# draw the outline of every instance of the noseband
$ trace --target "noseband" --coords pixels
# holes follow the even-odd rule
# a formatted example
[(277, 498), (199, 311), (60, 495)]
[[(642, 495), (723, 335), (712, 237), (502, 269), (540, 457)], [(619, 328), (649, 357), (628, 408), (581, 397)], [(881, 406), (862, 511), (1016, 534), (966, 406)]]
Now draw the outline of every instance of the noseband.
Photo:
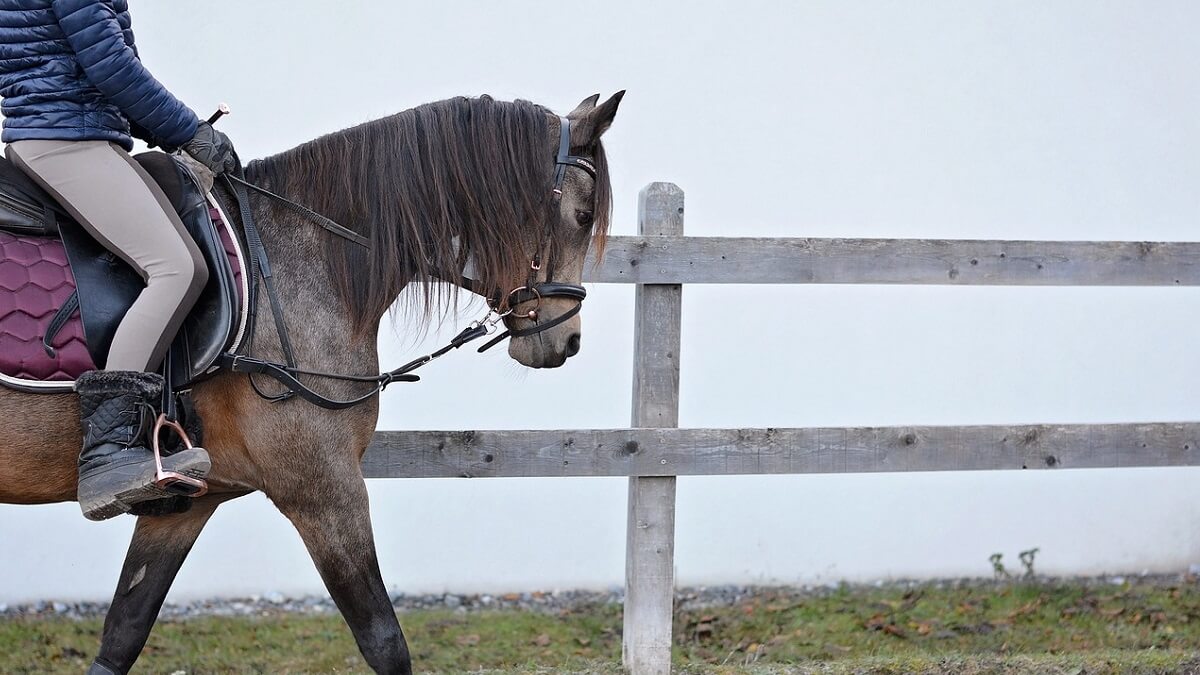
[[(565, 322), (580, 312), (583, 301), (586, 297), (586, 290), (580, 285), (552, 281), (555, 269), (553, 256), (552, 235), (555, 220), (548, 217), (546, 230), (538, 242), (538, 248), (530, 262), (529, 273), (525, 284), (504, 294), (498, 291), (490, 293), (478, 293), (489, 298), (489, 314), (485, 319), (472, 325), (490, 330), (503, 318), (511, 315), (533, 321), (533, 325), (523, 329), (506, 329), (477, 350), (481, 353), (493, 347), (510, 337), (525, 337), (548, 330)], [(589, 159), (570, 154), (570, 120), (560, 116), (560, 137), (556, 159), (555, 179), (552, 192), (554, 204), (560, 203), (567, 169), (571, 167), (582, 169), (595, 180), (597, 176), (595, 166)], [(552, 297), (566, 298), (577, 302), (572, 308), (548, 321), (539, 323), (539, 312), (542, 299)], [(536, 278), (542, 268), (543, 258), (543, 247), (547, 247), (545, 282), (538, 282)], [(529, 302), (535, 302), (535, 307), (516, 314), (515, 307)]]

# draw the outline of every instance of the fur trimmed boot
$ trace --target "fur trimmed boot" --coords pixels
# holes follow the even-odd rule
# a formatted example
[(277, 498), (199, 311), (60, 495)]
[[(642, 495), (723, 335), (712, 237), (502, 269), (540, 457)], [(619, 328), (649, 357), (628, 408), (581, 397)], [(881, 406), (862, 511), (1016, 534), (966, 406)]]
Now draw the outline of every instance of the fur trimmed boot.
[[(78, 499), (84, 516), (90, 520), (104, 520), (128, 512), (136, 504), (173, 495), (156, 484), (156, 466), (153, 452), (146, 445), (157, 416), (155, 406), (162, 395), (163, 379), (159, 374), (130, 371), (89, 371), (77, 379), (75, 388), (79, 398), (84, 437), (79, 463)], [(201, 448), (192, 448), (162, 458), (163, 469), (201, 480), (207, 475), (211, 465), (207, 452)]]

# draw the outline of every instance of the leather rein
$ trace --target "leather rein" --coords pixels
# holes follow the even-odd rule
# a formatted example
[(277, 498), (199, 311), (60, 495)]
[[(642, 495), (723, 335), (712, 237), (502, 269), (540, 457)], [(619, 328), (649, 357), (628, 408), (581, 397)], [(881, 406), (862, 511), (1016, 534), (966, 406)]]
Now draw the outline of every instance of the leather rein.
[[(505, 293), (498, 289), (485, 289), (477, 280), (465, 279), (464, 288), (488, 299), (488, 312), (483, 318), (473, 321), (442, 348), (378, 375), (348, 375), (302, 369), (297, 365), (269, 259), (249, 205), (249, 191), (268, 197), (314, 222), (332, 234), (369, 249), (370, 243), (367, 238), (296, 202), (247, 181), (240, 164), (235, 172), (221, 175), (237, 204), (247, 245), (249, 284), (245, 354), (224, 352), (218, 361), (219, 366), (235, 373), (246, 373), (256, 394), (271, 402), (281, 402), (297, 396), (317, 406), (332, 410), (348, 409), (372, 399), (394, 382), (416, 382), (421, 378), (411, 372), (477, 338), (497, 334), (476, 351), (481, 353), (512, 337), (527, 337), (560, 325), (579, 313), (587, 292), (581, 285), (552, 281), (554, 270), (552, 239), (553, 218), (547, 219), (547, 228), (530, 263), (528, 276), (524, 285)], [(257, 324), (259, 283), (261, 279), (284, 356), (284, 364), (251, 356)], [(597, 178), (595, 165), (586, 158), (570, 154), (570, 120), (560, 116), (560, 134), (553, 191), (555, 204), (560, 200), (567, 169), (574, 166)], [(342, 400), (326, 397), (300, 382), (299, 375), (373, 385), (372, 390), (362, 396)], [(541, 300), (550, 297), (568, 298), (577, 302), (572, 308), (545, 322), (539, 322)], [(260, 389), (252, 376), (257, 374), (266, 375), (282, 384), (286, 390), (280, 394), (269, 394)], [(509, 315), (530, 320), (534, 325), (522, 329), (499, 331), (499, 323)], [(516, 307), (529, 302), (536, 302), (532, 309), (516, 313)], [(544, 261), (547, 267), (544, 283), (536, 281)]]

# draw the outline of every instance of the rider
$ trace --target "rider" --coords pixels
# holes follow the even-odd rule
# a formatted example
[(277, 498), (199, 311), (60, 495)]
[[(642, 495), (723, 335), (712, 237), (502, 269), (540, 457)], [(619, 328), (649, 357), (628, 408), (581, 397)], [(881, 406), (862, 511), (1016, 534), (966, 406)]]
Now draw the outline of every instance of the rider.
[[(104, 369), (83, 374), (76, 382), (85, 437), (79, 460), (78, 498), (85, 517), (99, 521), (128, 511), (138, 503), (166, 496), (155, 484), (154, 456), (145, 446), (146, 429), (164, 382), (156, 372), (180, 325), (207, 283), (207, 271), (202, 257), (161, 189), (130, 156), (134, 136), (169, 150), (182, 149), (217, 175), (237, 164), (230, 141), (171, 94), (142, 65), (134, 45), (127, 0), (0, 0), (0, 94), (7, 156), (49, 191), (96, 240), (139, 272), (146, 286), (117, 328)], [(198, 448), (164, 458), (164, 469), (203, 479), (211, 466), (206, 452)]]

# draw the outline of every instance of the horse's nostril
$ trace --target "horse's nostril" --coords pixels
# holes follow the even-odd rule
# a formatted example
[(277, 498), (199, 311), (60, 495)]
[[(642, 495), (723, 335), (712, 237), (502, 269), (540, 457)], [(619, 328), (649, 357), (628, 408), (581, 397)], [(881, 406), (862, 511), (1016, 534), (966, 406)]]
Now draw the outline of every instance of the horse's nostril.
[(568, 340), (566, 352), (568, 357), (576, 355), (580, 351), (581, 343), (581, 336), (578, 332), (570, 336)]

